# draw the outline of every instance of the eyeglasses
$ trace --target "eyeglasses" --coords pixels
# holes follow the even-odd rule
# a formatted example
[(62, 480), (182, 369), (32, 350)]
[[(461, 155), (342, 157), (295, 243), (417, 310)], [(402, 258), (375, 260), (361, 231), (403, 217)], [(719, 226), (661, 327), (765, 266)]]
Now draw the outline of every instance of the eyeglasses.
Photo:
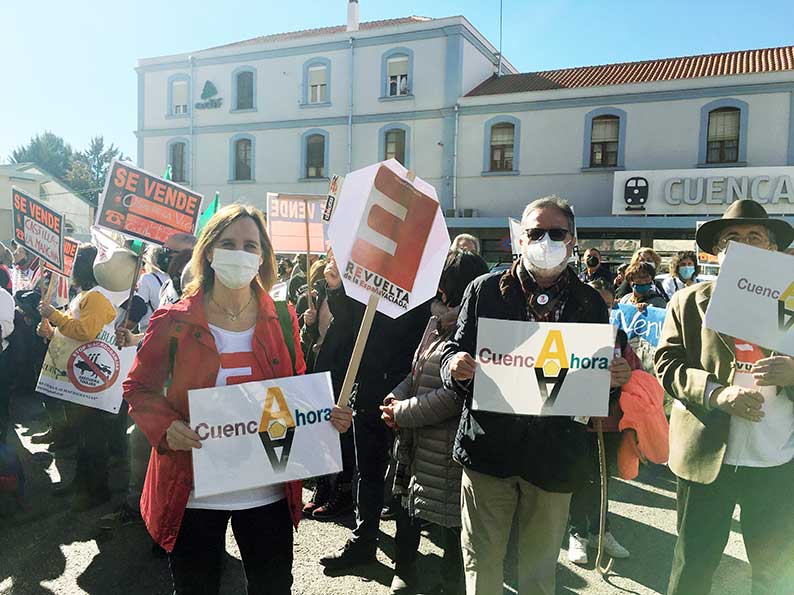
[(719, 251), (724, 251), (727, 247), (728, 243), (732, 241), (756, 247), (766, 247), (769, 243), (769, 238), (759, 233), (751, 233), (745, 237), (738, 234), (729, 234), (719, 239), (716, 246)]
[(525, 233), (531, 241), (538, 241), (544, 238), (544, 237), (548, 232), (549, 238), (553, 241), (564, 241), (570, 233), (567, 229), (558, 228), (550, 229), (533, 228), (524, 230)]

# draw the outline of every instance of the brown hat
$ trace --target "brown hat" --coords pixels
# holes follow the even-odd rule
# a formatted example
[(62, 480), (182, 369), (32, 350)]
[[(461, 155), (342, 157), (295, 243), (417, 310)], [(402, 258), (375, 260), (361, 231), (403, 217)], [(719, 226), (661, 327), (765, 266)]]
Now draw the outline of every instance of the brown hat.
[(762, 205), (754, 200), (744, 199), (732, 203), (720, 219), (712, 220), (705, 223), (697, 230), (696, 237), (697, 244), (703, 251), (716, 256), (716, 242), (722, 232), (727, 228), (734, 225), (751, 224), (764, 226), (774, 234), (777, 246), (781, 250), (785, 250), (794, 238), (794, 227), (784, 220), (780, 219), (771, 219)]

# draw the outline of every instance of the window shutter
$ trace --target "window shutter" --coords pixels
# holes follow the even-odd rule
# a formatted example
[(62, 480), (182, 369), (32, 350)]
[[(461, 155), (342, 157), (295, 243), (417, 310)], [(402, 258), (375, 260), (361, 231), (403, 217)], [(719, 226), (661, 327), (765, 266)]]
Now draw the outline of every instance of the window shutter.
[(491, 145), (512, 145), (514, 142), (514, 133), (515, 129), (513, 124), (500, 124), (492, 127), (491, 132)]
[(408, 58), (405, 56), (399, 56), (388, 60), (388, 77), (394, 76), (407, 75), (408, 73)]
[(308, 80), (310, 86), (319, 85), (326, 85), (326, 66), (316, 66), (314, 67), (310, 67), (308, 73)]
[(618, 142), (619, 122), (618, 118), (612, 117), (604, 117), (602, 118), (595, 118), (592, 122), (592, 133), (591, 138), (592, 142)]
[(182, 105), (188, 105), (188, 81), (174, 81), (172, 84), (172, 100), (173, 106)]
[(738, 109), (730, 108), (712, 111), (709, 115), (708, 137), (708, 141), (738, 140), (739, 136), (740, 116), (740, 112)]

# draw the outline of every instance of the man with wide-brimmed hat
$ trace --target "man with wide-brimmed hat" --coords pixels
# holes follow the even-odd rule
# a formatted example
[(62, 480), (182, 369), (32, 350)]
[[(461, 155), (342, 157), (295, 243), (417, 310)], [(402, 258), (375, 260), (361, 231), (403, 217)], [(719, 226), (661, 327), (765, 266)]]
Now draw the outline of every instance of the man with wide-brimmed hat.
[[(703, 327), (703, 319), (714, 289), (714, 282), (704, 282), (677, 292), (671, 300), (655, 359), (656, 371), (666, 391), (675, 398), (670, 423), (670, 467), (678, 478), (677, 498), (678, 532), (668, 594), (707, 594), (731, 530), (734, 507), (740, 505), (743, 539), (752, 571), (752, 594), (794, 592), (794, 472), (794, 358), (776, 354), (737, 338), (726, 336)], [(720, 219), (707, 222), (699, 228), (696, 238), (699, 247), (722, 261), (730, 242), (738, 242), (773, 251), (785, 250), (794, 238), (794, 227), (782, 220), (770, 218), (762, 205), (749, 199), (734, 202)]]

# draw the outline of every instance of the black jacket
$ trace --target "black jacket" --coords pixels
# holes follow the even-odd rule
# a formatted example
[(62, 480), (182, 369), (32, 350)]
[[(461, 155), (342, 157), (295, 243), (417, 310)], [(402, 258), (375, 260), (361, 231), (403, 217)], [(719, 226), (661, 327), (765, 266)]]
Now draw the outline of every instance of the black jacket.
[[(450, 360), (455, 353), (462, 351), (475, 355), (478, 319), (482, 317), (509, 320), (528, 321), (525, 295), (518, 281), (510, 271), (482, 276), (472, 282), (465, 292), (455, 334), (444, 350), (441, 373), (445, 386), (456, 389), (465, 400), (453, 455), (465, 468), (498, 477), (519, 476), (541, 489), (554, 492), (571, 492), (587, 478), (589, 446), (586, 426), (563, 416), (550, 417), (522, 416), (472, 410), (471, 381), (465, 386), (452, 380), (450, 373)], [(609, 323), (607, 307), (597, 292), (580, 281), (572, 270), (566, 270), (569, 277), (569, 294), (559, 322), (596, 323)], [(499, 287), (503, 276), (510, 276), (513, 280), (504, 296)]]
[[(404, 379), (411, 370), (414, 352), (421, 339), (430, 316), (430, 300), (396, 319), (391, 318), (379, 312), (375, 315), (357, 377), (358, 387), (354, 407), (358, 411), (377, 411), (387, 394)], [(336, 290), (327, 290), (327, 300), (334, 319), (333, 325), (339, 333), (338, 344), (346, 350), (348, 360), (357, 336), (366, 306), (345, 295), (343, 286)]]

